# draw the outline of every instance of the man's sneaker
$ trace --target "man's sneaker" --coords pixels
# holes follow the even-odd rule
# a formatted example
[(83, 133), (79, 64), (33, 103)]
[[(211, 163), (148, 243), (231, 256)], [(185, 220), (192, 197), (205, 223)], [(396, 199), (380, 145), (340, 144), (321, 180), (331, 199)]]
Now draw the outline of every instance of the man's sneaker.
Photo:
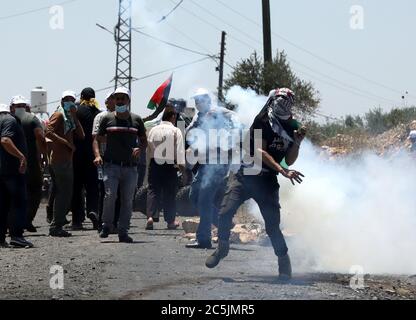
[(6, 243), (8, 242), (4, 240), (5, 241), (1, 240), (3, 241), (0, 241), (0, 248), (9, 248), (10, 247), (8, 243)]
[(119, 236), (119, 242), (122, 243), (133, 243), (133, 239), (129, 236), (127, 235), (129, 234), (122, 234), (120, 235)]
[(213, 254), (208, 257), (206, 261), (206, 267), (210, 268), (214, 268), (215, 267), (219, 264), (220, 260), (224, 258), (228, 255), (229, 249), (229, 242), (227, 241), (219, 241), (218, 246), (218, 247)]
[(33, 244), (25, 239), (24, 237), (12, 237), (10, 243), (11, 246), (24, 248), (29, 247), (27, 248), (32, 248), (33, 246)]
[(212, 245), (211, 240), (206, 241), (202, 242), (203, 241), (194, 240), (194, 241), (189, 243), (185, 245), (187, 247), (185, 248), (198, 249), (211, 249), (212, 247)]
[(27, 232), (31, 233), (35, 233), (37, 232), (37, 228), (32, 224), (34, 223), (28, 223), (28, 224), (25, 229)]
[(87, 216), (91, 221), (93, 225), (93, 229), (96, 230), (98, 230), (99, 226), (99, 219), (98, 214), (94, 212), (90, 212)]
[(108, 238), (108, 237), (110, 233), (110, 231), (108, 227), (107, 226), (103, 226), (101, 232), (100, 230), (99, 237), (102, 238)]
[(71, 237), (72, 235), (72, 234), (62, 229), (50, 229), (49, 234), (49, 236), (53, 237), (57, 237), (64, 238)]
[(284, 255), (286, 256), (278, 257), (279, 273), (279, 280), (286, 281), (290, 280), (292, 276), (292, 271), (290, 258), (288, 254)]

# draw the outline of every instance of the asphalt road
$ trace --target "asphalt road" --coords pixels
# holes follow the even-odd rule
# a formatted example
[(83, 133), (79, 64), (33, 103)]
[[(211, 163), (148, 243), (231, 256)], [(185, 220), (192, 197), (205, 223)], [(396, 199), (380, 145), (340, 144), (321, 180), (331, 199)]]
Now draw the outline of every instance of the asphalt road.
[[(46, 213), (42, 207), (35, 222), (39, 229), (37, 234), (30, 234), (26, 237), (36, 245), (33, 249), (0, 249), (0, 299), (54, 299), (58, 300), (89, 299), (160, 299), (164, 300), (179, 299), (203, 300), (210, 299), (230, 300), (237, 299), (416, 299), (416, 276), (365, 276), (364, 289), (354, 290), (350, 287), (350, 275), (332, 274), (298, 274), (294, 265), (294, 279), (287, 283), (280, 283), (277, 279), (277, 261), (274, 257), (272, 248), (256, 245), (233, 245), (229, 256), (214, 270), (208, 269), (203, 265), (208, 252), (204, 250), (194, 250), (183, 247), (188, 240), (182, 239), (183, 230), (168, 231), (164, 222), (155, 225), (155, 231), (144, 231), (145, 220), (143, 215), (135, 213), (132, 222), (131, 234), (136, 243), (131, 244), (119, 244), (116, 234), (105, 240), (99, 239), (97, 232), (90, 229), (92, 224), (85, 224), (89, 230), (73, 232), (73, 237), (68, 239), (59, 239), (47, 237), (48, 226), (45, 220)], [(63, 270), (63, 289), (50, 289), (51, 271), (52, 266), (61, 266)]]

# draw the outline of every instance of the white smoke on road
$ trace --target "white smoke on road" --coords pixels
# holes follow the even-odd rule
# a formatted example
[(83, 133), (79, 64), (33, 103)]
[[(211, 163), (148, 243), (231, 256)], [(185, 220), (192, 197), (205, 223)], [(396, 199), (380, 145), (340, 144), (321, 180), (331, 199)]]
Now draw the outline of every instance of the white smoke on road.
[[(369, 152), (354, 156), (329, 160), (327, 156), (321, 154), (322, 150), (305, 141), (301, 147), (299, 159), (292, 168), (302, 172), (306, 176), (303, 184), (294, 186), (286, 179), (279, 175), (280, 191), (280, 203), (282, 207), (282, 228), (292, 235), (287, 238), (295, 272), (337, 272), (348, 273), (353, 265), (361, 265), (365, 273), (416, 274), (416, 164), (414, 159), (405, 152), (382, 158)], [(227, 99), (240, 106), (236, 111), (245, 122), (251, 122), (265, 103), (266, 98), (258, 96), (252, 91), (234, 87), (228, 92)], [(251, 211), (256, 217), (261, 218), (257, 205), (252, 202)]]
[(292, 256), (307, 270), (342, 272), (348, 272), (352, 265), (361, 265), (366, 273), (416, 274), (416, 195), (416, 163), (408, 154), (404, 153), (395, 155), (390, 158), (383, 158), (371, 153), (363, 154), (359, 157), (329, 160), (319, 155), (319, 151), (307, 141), (302, 147), (299, 159), (295, 166), (307, 176), (303, 184), (295, 187), (280, 177), (281, 189), (281, 201), (283, 216), (283, 226), (295, 235), (290, 239)]

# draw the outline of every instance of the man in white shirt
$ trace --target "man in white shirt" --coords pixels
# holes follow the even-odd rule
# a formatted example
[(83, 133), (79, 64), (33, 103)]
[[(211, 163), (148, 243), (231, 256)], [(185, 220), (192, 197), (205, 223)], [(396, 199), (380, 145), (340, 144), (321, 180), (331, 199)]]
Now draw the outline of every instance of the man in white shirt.
[(184, 172), (185, 166), (185, 156), (183, 136), (181, 130), (175, 126), (177, 114), (175, 110), (172, 106), (168, 105), (164, 112), (161, 124), (151, 129), (148, 138), (149, 155), (151, 160), (149, 165), (147, 203), (147, 214), (148, 220), (146, 226), (146, 230), (153, 230), (153, 217), (157, 216), (160, 207), (163, 207), (164, 216), (168, 229), (173, 230), (177, 228), (179, 224), (176, 220), (176, 206), (175, 199), (177, 188), (177, 173), (178, 167)]

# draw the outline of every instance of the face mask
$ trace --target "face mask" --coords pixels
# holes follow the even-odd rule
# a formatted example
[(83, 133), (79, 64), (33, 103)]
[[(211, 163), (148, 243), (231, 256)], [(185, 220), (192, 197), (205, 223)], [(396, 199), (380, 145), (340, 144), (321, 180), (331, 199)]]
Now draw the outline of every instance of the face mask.
[(20, 119), (24, 116), (26, 112), (25, 108), (16, 108), (15, 111), (15, 116), (19, 118)]
[(271, 107), (275, 116), (280, 119), (286, 121), (290, 119), (292, 115), (291, 108), (292, 110), (292, 102), (281, 97), (278, 97), (278, 98), (274, 100)]
[(127, 105), (123, 105), (119, 106), (115, 106), (117, 107), (115, 109), (117, 113), (123, 113), (127, 112), (128, 108), (127, 110)]
[(64, 110), (67, 112), (69, 112), (72, 108), (76, 108), (76, 107), (75, 103), (71, 102), (64, 102), (63, 105)]

